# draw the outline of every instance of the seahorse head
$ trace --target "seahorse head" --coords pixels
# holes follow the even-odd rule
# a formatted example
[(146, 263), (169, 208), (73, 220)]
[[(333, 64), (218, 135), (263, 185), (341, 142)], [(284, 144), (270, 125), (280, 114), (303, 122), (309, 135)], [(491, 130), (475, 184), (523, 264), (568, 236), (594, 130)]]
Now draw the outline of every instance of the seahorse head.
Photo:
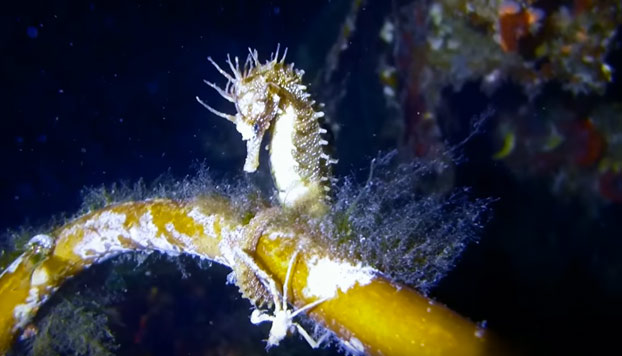
[(270, 92), (269, 88), (269, 84), (264, 77), (255, 75), (256, 76), (245, 76), (239, 81), (233, 84), (231, 95), (234, 97), (237, 113), (235, 122), (237, 131), (241, 133), (243, 140), (247, 141), (247, 155), (244, 170), (248, 172), (252, 172), (256, 170), (259, 162), (259, 153), (264, 134), (270, 126), (271, 122), (277, 114), (279, 100), (279, 96)]
[[(277, 114), (280, 97), (270, 89), (271, 84), (265, 76), (257, 74), (257, 69), (261, 67), (257, 57), (257, 51), (251, 51), (242, 70), (240, 69), (238, 57), (234, 58), (235, 64), (228, 55), (227, 62), (231, 70), (231, 74), (224, 70), (209, 57), (207, 58), (221, 74), (227, 78), (227, 83), (224, 89), (211, 82), (204, 82), (216, 90), (223, 98), (235, 104), (236, 110), (236, 115), (227, 114), (216, 110), (202, 101), (197, 97), (198, 101), (211, 112), (234, 123), (238, 131), (247, 145), (247, 155), (244, 167), (245, 172), (255, 172), (259, 163), (259, 154), (262, 140), (272, 121)], [(277, 54), (272, 62), (276, 63)]]

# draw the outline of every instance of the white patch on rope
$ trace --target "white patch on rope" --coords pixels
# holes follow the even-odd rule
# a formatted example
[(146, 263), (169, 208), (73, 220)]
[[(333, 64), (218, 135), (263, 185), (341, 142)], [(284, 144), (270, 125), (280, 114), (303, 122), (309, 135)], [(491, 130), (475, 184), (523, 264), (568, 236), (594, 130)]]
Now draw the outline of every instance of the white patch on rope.
[(49, 276), (47, 271), (45, 267), (41, 267), (36, 269), (33, 273), (31, 277), (31, 285), (36, 286), (42, 285), (47, 283), (49, 279)]
[(123, 246), (118, 236), (129, 238), (129, 234), (124, 225), (126, 219), (126, 215), (106, 211), (87, 220), (82, 227), (77, 225), (61, 234), (61, 239), (65, 237), (70, 236), (78, 232), (78, 230), (83, 230), (84, 234), (82, 239), (76, 244), (73, 250), (75, 254), (86, 260), (90, 259), (94, 257), (99, 258), (104, 257), (109, 254), (122, 252), (131, 250)]
[(184, 250), (188, 252), (194, 252), (196, 248), (193, 241), (190, 236), (187, 235), (176, 230), (175, 226), (172, 222), (168, 222), (165, 226), (166, 229), (173, 238), (183, 244), (185, 248)]
[(25, 326), (31, 319), (34, 313), (38, 307), (43, 301), (39, 299), (39, 291), (38, 287), (30, 287), (29, 294), (24, 304), (20, 304), (16, 306), (13, 310), (13, 316), (15, 320), (15, 324), (13, 330), (19, 329)]
[(331, 298), (336, 296), (338, 289), (344, 293), (356, 285), (364, 286), (370, 283), (378, 272), (369, 266), (364, 267), (360, 261), (357, 266), (345, 261), (336, 261), (327, 257), (319, 258), (315, 255), (307, 263), (309, 273), (307, 279), (307, 284), (303, 291), (303, 295), (309, 299), (314, 297), (323, 298)]
[(77, 255), (86, 260), (94, 258), (100, 259), (109, 257), (119, 253), (134, 250), (121, 241), (120, 237), (130, 240), (136, 244), (146, 249), (150, 249), (176, 256), (180, 254), (181, 248), (173, 244), (167, 240), (166, 236), (158, 233), (158, 228), (153, 222), (153, 218), (151, 213), (147, 212), (140, 217), (138, 223), (128, 229), (125, 227), (126, 215), (107, 211), (93, 217), (85, 222), (83, 226), (77, 226), (65, 232), (60, 238), (68, 236), (76, 233), (78, 229), (82, 229), (84, 232), (83, 238), (76, 244), (73, 251)]
[(224, 225), (221, 230), (221, 240), (218, 245), (221, 256), (216, 257), (215, 261), (229, 267), (235, 266), (236, 262), (236, 255), (234, 250), (234, 246), (239, 246), (240, 242), (244, 239), (245, 228), (240, 226), (236, 226), (232, 229)]
[(348, 350), (350, 354), (355, 355), (365, 355), (365, 348), (361, 341), (355, 337), (350, 337), (350, 339), (348, 340), (342, 340), (342, 343), (347, 350)]
[(148, 211), (139, 218), (139, 224), (131, 227), (129, 230), (130, 238), (135, 242), (142, 246), (152, 248), (158, 251), (176, 256), (180, 254), (181, 248), (172, 244), (162, 235), (158, 235), (158, 228), (153, 222), (153, 218), (151, 212)]
[(296, 236), (296, 234), (292, 232), (287, 232), (280, 230), (278, 231), (273, 231), (268, 234), (268, 238), (271, 240), (275, 240), (278, 238), (295, 238)]
[(217, 238), (216, 232), (214, 228), (214, 223), (216, 219), (214, 215), (205, 215), (198, 207), (194, 207), (188, 214), (194, 221), (202, 226), (204, 230), (204, 234), (211, 238)]

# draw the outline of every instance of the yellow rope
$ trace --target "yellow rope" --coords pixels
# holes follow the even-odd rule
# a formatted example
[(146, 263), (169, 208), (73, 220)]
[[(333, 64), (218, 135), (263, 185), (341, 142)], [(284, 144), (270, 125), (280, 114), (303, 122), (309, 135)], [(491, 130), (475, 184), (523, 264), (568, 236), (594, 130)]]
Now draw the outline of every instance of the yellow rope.
[[(203, 197), (190, 201), (154, 200), (127, 203), (106, 207), (73, 220), (50, 234), (52, 246), (45, 246), (45, 241), (31, 244), (28, 250), (3, 272), (0, 278), (0, 354), (4, 354), (10, 347), (13, 339), (30, 321), (43, 302), (66, 280), (93, 264), (124, 252), (155, 250), (170, 254), (187, 253), (217, 261), (238, 270), (243, 261), (236, 257), (236, 250), (245, 251), (280, 287), (285, 278), (289, 260), (297, 249), (299, 256), (292, 270), (290, 303), (299, 308), (315, 300), (310, 274), (318, 260), (350, 266), (299, 230), (294, 237), (291, 231), (282, 231), (270, 226), (270, 214), (256, 214), (257, 218), (265, 219), (264, 223), (255, 221), (242, 223), (227, 201), (221, 198)], [(351, 286), (333, 285), (328, 280), (321, 288), (335, 288), (335, 297), (320, 304), (309, 312), (310, 317), (336, 334), (347, 347), (373, 355), (480, 355), (489, 353), (492, 344), (482, 329), (443, 306), (432, 301), (405, 286), (392, 283), (374, 273), (364, 282), (360, 279)], [(366, 269), (360, 265), (352, 265), (351, 273), (355, 274)], [(242, 276), (238, 276), (238, 283), (244, 283)], [(266, 233), (254, 236), (259, 230)]]

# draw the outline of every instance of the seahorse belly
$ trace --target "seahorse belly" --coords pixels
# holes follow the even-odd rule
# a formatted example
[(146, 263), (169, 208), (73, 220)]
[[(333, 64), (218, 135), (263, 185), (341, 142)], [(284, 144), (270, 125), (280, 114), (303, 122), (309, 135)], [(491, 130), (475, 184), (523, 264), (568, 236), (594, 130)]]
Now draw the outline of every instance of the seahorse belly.
[(288, 105), (283, 112), (273, 124), (272, 137), (270, 148), (270, 157), (271, 169), (278, 192), (279, 199), (285, 206), (293, 206), (296, 202), (301, 201), (310, 193), (312, 189), (306, 180), (299, 174), (300, 170), (299, 164), (294, 155), (296, 148), (294, 144), (295, 140), (295, 123), (299, 120), (297, 111), (292, 105)]

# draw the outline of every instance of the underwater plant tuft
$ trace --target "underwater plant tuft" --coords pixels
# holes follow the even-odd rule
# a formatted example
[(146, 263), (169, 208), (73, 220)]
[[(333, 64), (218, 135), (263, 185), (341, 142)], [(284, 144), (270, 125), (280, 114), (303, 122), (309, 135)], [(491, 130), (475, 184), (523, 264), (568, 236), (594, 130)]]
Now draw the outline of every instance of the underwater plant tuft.
[(108, 318), (103, 312), (91, 306), (87, 306), (84, 300), (78, 300), (71, 298), (62, 301), (53, 307), (52, 311), (43, 317), (37, 324), (39, 329), (30, 346), (32, 355), (50, 356), (70, 354), (88, 356), (112, 356), (118, 347), (114, 340), (114, 336), (107, 326)]
[(336, 231), (331, 235), (336, 236), (338, 240), (335, 248), (344, 248), (350, 256), (355, 257), (376, 268), (395, 280), (412, 286), (426, 294), (453, 266), (456, 260), (469, 242), (477, 241), (479, 231), (485, 221), (490, 199), (471, 199), (466, 188), (458, 188), (442, 193), (433, 187), (446, 168), (446, 164), (439, 161), (428, 161), (417, 159), (407, 163), (397, 163), (397, 151), (379, 156), (373, 161), (368, 178), (364, 185), (356, 184), (353, 179), (345, 179), (336, 190), (335, 202), (330, 214), (335, 224)]

